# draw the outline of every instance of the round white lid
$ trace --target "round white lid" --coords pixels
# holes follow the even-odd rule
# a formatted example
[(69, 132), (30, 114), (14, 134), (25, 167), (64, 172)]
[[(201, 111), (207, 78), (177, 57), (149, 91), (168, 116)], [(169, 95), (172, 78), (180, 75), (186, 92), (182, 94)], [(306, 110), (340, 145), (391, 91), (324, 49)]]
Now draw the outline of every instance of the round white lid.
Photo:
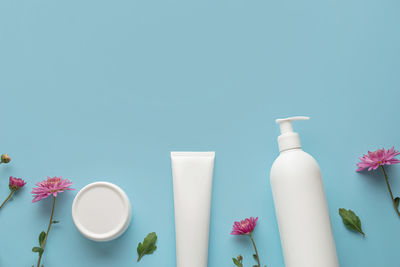
[(111, 183), (105, 182), (96, 182), (88, 185), (81, 189), (74, 199), (72, 207), (72, 217), (75, 225), (80, 232), (86, 237), (95, 241), (107, 241), (112, 240), (120, 236), (128, 228), (131, 218), (131, 207), (129, 199), (123, 190), (119, 187)]

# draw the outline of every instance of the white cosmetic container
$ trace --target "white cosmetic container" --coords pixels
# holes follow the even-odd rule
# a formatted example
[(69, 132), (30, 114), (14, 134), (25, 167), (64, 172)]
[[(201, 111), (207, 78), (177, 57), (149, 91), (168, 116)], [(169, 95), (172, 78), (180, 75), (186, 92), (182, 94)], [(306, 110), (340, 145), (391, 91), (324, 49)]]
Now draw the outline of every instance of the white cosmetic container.
[(313, 157), (301, 149), (299, 135), (293, 131), (291, 123), (294, 120), (299, 120), (310, 119), (307, 117), (292, 117), (294, 118), (280, 119), (276, 122), (280, 124), (281, 134), (278, 139), (280, 154), (273, 164), (270, 175), (272, 189), (282, 246), (286, 267), (339, 267), (327, 203), (319, 166)]
[(123, 190), (114, 184), (106, 182), (96, 182), (88, 185), (81, 189), (74, 199), (72, 207), (72, 217), (75, 225), (81, 234), (87, 238), (96, 241), (109, 241), (115, 239), (124, 233), (130, 224), (131, 216), (131, 207), (129, 199)]
[(215, 152), (171, 152), (175, 216), (176, 248), (177, 267), (206, 267), (208, 259), (209, 224), (210, 220), (210, 212), (213, 172)]

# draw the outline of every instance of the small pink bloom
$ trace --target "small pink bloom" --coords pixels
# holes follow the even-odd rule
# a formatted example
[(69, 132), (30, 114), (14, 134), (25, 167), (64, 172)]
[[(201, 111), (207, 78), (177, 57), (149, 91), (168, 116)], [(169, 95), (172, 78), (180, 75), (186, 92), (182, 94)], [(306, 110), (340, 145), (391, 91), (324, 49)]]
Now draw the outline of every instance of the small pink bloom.
[(233, 229), (231, 233), (231, 235), (246, 235), (251, 234), (256, 226), (258, 218), (259, 217), (253, 218), (255, 217), (251, 217), (249, 218), (244, 219), (246, 220), (241, 220), (239, 223), (238, 221), (234, 222)]
[(16, 191), (23, 187), (26, 183), (23, 179), (19, 178), (17, 178), (10, 176), (9, 179), (9, 186), (10, 190), (15, 191)]
[(57, 198), (57, 193), (60, 193), (66, 190), (75, 190), (69, 187), (72, 185), (72, 182), (67, 179), (62, 179), (62, 177), (54, 177), (52, 178), (48, 177), (47, 180), (43, 180), (43, 181), (36, 184), (37, 187), (33, 188), (32, 192), (31, 192), (34, 198), (32, 201), (32, 203), (39, 201), (42, 199), (46, 198), (51, 195), (52, 195)]
[(360, 159), (360, 163), (357, 163), (357, 167), (359, 167), (357, 170), (358, 172), (363, 170), (368, 169), (368, 171), (375, 170), (380, 166), (387, 165), (391, 165), (400, 163), (400, 160), (399, 160), (395, 158), (394, 157), (400, 154), (399, 152), (394, 150), (394, 147), (390, 148), (392, 149), (386, 150), (384, 148), (371, 152), (369, 150), (367, 155), (364, 154)]

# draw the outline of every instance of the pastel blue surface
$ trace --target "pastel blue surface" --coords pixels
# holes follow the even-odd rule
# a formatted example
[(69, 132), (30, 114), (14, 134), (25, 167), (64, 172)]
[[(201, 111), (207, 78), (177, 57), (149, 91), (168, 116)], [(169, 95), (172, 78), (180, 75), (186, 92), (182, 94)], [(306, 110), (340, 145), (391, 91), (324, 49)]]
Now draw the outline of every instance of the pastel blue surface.
[[(229, 235), (233, 221), (250, 216), (260, 216), (255, 236), (263, 262), (270, 267), (284, 267), (269, 180), (269, 169), (278, 152), (276, 140), (279, 130), (273, 119), (293, 115), (308, 115), (313, 118), (307, 122), (297, 122), (294, 127), (300, 134), (304, 149), (317, 159), (322, 169), (340, 263), (343, 267), (398, 267), (398, 241), (400, 234), (400, 222), (393, 209), (381, 174), (355, 173), (357, 158), (368, 150), (395, 145), (400, 148), (398, 109), (400, 94), (400, 37), (398, 33), (400, 2), (395, 0), (300, 1), (184, 0), (129, 0), (103, 1), (5, 0), (0, 2), (0, 103), (1, 111), (0, 152), (10, 153), (12, 164), (0, 166), (0, 198), (6, 198), (8, 177), (12, 175), (26, 179), (29, 185), (0, 211), (0, 267), (32, 266), (38, 258), (30, 249), (36, 244), (39, 232), (47, 227), (51, 204), (49, 199), (31, 205), (30, 191), (35, 183), (49, 176), (62, 176), (72, 180), (76, 189), (98, 180), (113, 182), (123, 188), (131, 199), (133, 208), (133, 221), (125, 235), (110, 243), (96, 243), (83, 238), (73, 226), (70, 210), (76, 191), (60, 194), (55, 217), (62, 222), (51, 230), (43, 262), (45, 267), (176, 266), (172, 182), (169, 151), (174, 150), (216, 150), (209, 252), (209, 267), (232, 266), (231, 257), (242, 253), (247, 267), (252, 265), (250, 242), (246, 239)], [(361, 218), (367, 237), (362, 237), (345, 229), (337, 212), (340, 207), (354, 209)], [(159, 237), (157, 251), (136, 264), (136, 245), (150, 231), (156, 231)], [(393, 166), (389, 171), (394, 192), (400, 195), (400, 166)]]

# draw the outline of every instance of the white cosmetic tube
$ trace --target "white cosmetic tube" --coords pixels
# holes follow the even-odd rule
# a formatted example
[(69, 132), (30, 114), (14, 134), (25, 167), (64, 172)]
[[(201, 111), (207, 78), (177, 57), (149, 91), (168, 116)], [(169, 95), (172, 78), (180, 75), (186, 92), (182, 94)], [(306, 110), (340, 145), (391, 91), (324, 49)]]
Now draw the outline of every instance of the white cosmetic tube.
[(177, 267), (207, 267), (208, 257), (209, 225), (210, 217), (211, 195), (215, 152), (171, 152), (175, 216), (176, 250)]

